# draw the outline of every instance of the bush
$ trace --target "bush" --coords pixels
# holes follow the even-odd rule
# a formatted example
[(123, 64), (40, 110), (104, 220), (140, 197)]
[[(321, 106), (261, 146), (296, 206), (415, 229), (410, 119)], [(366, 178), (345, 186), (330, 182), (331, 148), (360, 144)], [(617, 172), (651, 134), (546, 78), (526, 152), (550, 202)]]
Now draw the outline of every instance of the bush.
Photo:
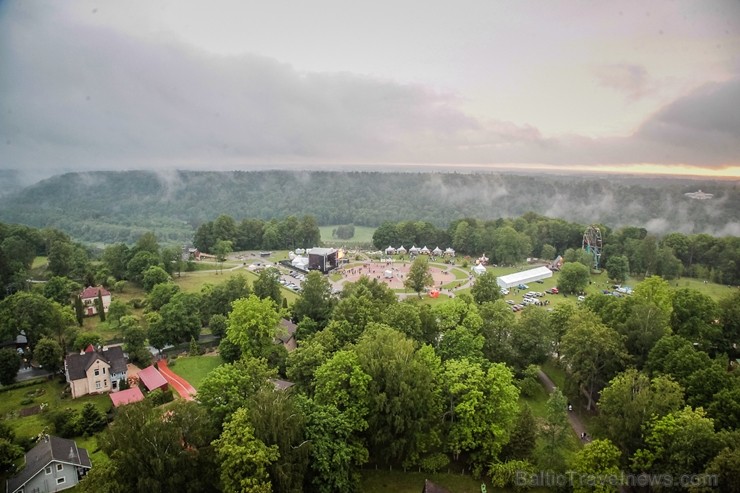
[(28, 405), (33, 403), (35, 399), (31, 398), (27, 398), (20, 401), (20, 405)]
[(142, 299), (138, 298), (132, 298), (129, 303), (134, 307), (132, 308), (139, 309), (144, 308), (146, 305), (146, 301)]
[(166, 403), (170, 402), (174, 400), (174, 396), (172, 390), (162, 391), (161, 389), (157, 389), (152, 392), (146, 395), (145, 399), (151, 401), (154, 406), (159, 406)]
[(52, 426), (55, 434), (63, 438), (70, 438), (81, 435), (82, 429), (80, 415), (77, 411), (71, 408), (62, 409), (50, 412), (46, 415), (46, 418)]
[(90, 436), (104, 428), (107, 424), (107, 419), (104, 413), (98, 409), (93, 403), (86, 403), (82, 410), (80, 417), (80, 428), (85, 436)]
[(435, 473), (440, 470), (448, 466), (450, 461), (447, 455), (442, 453), (437, 453), (424, 458), (420, 462), (421, 469), (425, 472)]

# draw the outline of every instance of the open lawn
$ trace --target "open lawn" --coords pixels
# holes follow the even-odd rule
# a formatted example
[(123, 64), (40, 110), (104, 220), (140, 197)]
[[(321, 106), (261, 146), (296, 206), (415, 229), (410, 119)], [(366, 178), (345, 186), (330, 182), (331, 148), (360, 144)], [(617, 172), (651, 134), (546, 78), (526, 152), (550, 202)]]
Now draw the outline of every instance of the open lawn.
[(223, 364), (223, 359), (219, 356), (196, 356), (180, 357), (175, 360), (173, 364), (170, 364), (170, 369), (175, 373), (185, 379), (197, 390), (205, 377), (215, 368)]
[(32, 263), (31, 269), (36, 269), (40, 268), (45, 267), (48, 265), (48, 258), (45, 256), (39, 256), (35, 257)]
[[(19, 437), (31, 437), (43, 431), (48, 425), (42, 413), (24, 417), (19, 417), (19, 410), (32, 407), (43, 403), (47, 404), (46, 412), (67, 407), (79, 410), (88, 402), (93, 402), (100, 411), (107, 412), (112, 406), (109, 396), (105, 394), (85, 396), (77, 399), (62, 398), (62, 393), (66, 384), (56, 378), (52, 380), (42, 380), (31, 386), (0, 392), (0, 415), (13, 429)], [(20, 402), (28, 400), (32, 401), (24, 404)]]
[(372, 227), (359, 226), (355, 226), (355, 233), (352, 238), (348, 239), (332, 238), (332, 230), (336, 229), (338, 225), (334, 225), (330, 226), (319, 226), (322, 243), (329, 245), (339, 244), (337, 245), (363, 243), (372, 244), (372, 238), (376, 228)]
[(222, 265), (217, 262), (209, 261), (198, 261), (193, 263), (194, 270), (191, 272), (208, 271), (226, 270), (241, 265), (241, 263), (230, 261), (226, 261)]
[(246, 276), (251, 283), (258, 277), (251, 272), (244, 269), (228, 270), (225, 269), (223, 272), (184, 272), (181, 277), (175, 277), (174, 280), (184, 292), (200, 292), (202, 286), (207, 283), (214, 284), (218, 284), (235, 275), (241, 274)]
[(682, 278), (668, 281), (668, 282), (673, 289), (692, 288), (718, 301), (733, 294), (737, 291), (738, 287), (729, 287), (724, 285), (708, 282), (705, 284), (703, 280), (692, 278)]

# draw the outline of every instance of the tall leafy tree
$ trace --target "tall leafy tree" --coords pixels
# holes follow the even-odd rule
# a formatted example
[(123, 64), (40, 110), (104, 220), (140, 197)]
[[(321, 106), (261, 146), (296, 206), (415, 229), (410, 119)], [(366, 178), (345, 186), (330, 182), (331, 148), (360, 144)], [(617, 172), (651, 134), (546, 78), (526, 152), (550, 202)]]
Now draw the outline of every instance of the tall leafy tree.
[(582, 292), (589, 284), (590, 273), (589, 268), (578, 262), (567, 262), (562, 266), (558, 282), (559, 289), (566, 293), (575, 293)]
[(12, 384), (15, 380), (21, 365), (21, 357), (18, 352), (11, 348), (0, 349), (0, 384), (5, 385)]
[(574, 493), (583, 493), (594, 492), (605, 493), (619, 491), (616, 482), (621, 476), (619, 464), (620, 450), (607, 439), (598, 439), (589, 443), (575, 454), (571, 462), (571, 469), (574, 473), (573, 489)]
[(276, 372), (268, 368), (265, 360), (245, 357), (233, 363), (221, 365), (210, 372), (198, 388), (197, 399), (208, 411), (215, 421), (219, 424), (241, 407), (247, 407), (259, 390), (273, 385), (268, 379), (275, 378)]
[(75, 323), (71, 308), (63, 307), (39, 294), (31, 292), (18, 292), (0, 301), (0, 335), (3, 340), (14, 339), (19, 333), (25, 333), (32, 351), (41, 337), (62, 334), (67, 328)]
[(264, 357), (268, 355), (278, 333), (278, 327), (280, 316), (272, 299), (260, 299), (253, 294), (247, 298), (234, 301), (232, 310), (229, 315), (227, 333), (227, 338), (234, 344), (241, 348), (242, 354), (258, 357)]
[(63, 365), (63, 350), (59, 343), (55, 340), (48, 337), (44, 337), (39, 341), (34, 350), (34, 357), (38, 363), (51, 372), (56, 373)]
[(317, 328), (321, 329), (326, 326), (330, 317), (334, 305), (334, 301), (331, 291), (331, 285), (326, 277), (317, 271), (311, 271), (306, 276), (306, 278), (302, 285), (303, 291), (301, 295), (293, 305), (293, 315), (296, 320), (301, 321), (305, 316), (317, 323)]
[(149, 401), (125, 406), (118, 411), (115, 421), (99, 438), (100, 447), (111, 459), (104, 468), (111, 467), (106, 473), (89, 477), (83, 483), (88, 491), (145, 491), (159, 493), (174, 491), (191, 492), (214, 492), (218, 490), (218, 466), (211, 444), (217, 434), (205, 409), (194, 402), (173, 402), (166, 410), (152, 405)]
[(428, 261), (425, 256), (418, 256), (411, 265), (409, 272), (404, 282), (405, 287), (414, 291), (420, 297), (422, 292), (427, 287), (433, 285), (433, 278), (429, 270)]
[(273, 492), (268, 471), (270, 464), (278, 459), (279, 454), (277, 445), (268, 446), (254, 436), (254, 430), (250, 422), (247, 409), (239, 408), (227, 422), (220, 437), (213, 442), (218, 458), (221, 464), (221, 483), (225, 492), (230, 493), (269, 493)]
[(570, 432), (570, 426), (567, 414), (567, 401), (565, 397), (559, 389), (555, 388), (549, 397), (547, 402), (544, 420), (540, 434), (542, 440), (538, 454), (538, 463), (543, 469), (548, 470), (560, 471), (564, 466), (563, 448), (562, 444)]
[(280, 283), (279, 284), (280, 272), (276, 269), (264, 269), (258, 274), (258, 278), (253, 283), (252, 287), (254, 295), (261, 299), (269, 299), (273, 300), (276, 306), (280, 306), (282, 299)]
[(634, 369), (628, 369), (611, 380), (608, 386), (602, 390), (598, 405), (599, 413), (597, 424), (600, 434), (620, 448), (627, 457), (644, 445), (642, 431), (653, 417), (661, 417), (680, 409), (684, 405), (683, 388), (668, 377), (660, 376), (651, 379), (646, 375)]
[(561, 348), (565, 362), (569, 365), (572, 374), (578, 384), (585, 390), (588, 397), (588, 409), (590, 410), (593, 405), (595, 393), (623, 368), (628, 358), (622, 338), (616, 331), (600, 323), (593, 324), (585, 323), (580, 323), (566, 332), (562, 339)]
[(501, 298), (501, 289), (497, 282), (497, 278), (492, 271), (487, 270), (487, 271), (477, 277), (474, 284), (471, 289), (471, 294), (476, 303), (480, 305), (486, 302), (493, 302)]
[(468, 453), (474, 465), (481, 466), (496, 459), (503, 446), (507, 443), (517, 415), (519, 391), (513, 383), (512, 373), (505, 365), (496, 363), (491, 365), (486, 371), (480, 365), (464, 359), (447, 361), (444, 366), (443, 375), (443, 393), (446, 403), (445, 421), (446, 431), (446, 447), (456, 460), (463, 453)]

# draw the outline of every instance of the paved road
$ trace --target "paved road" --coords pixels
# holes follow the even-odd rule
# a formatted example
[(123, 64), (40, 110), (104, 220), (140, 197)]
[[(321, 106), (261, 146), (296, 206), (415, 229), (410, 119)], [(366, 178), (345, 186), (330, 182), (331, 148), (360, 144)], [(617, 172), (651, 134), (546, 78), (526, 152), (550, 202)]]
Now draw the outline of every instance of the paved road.
[[(585, 426), (575, 411), (573, 411), (568, 413), (568, 418), (571, 426), (578, 437), (582, 437), (582, 433), (586, 433), (587, 431)], [(546, 389), (548, 393), (552, 393), (556, 386), (552, 381), (543, 371), (539, 370), (538, 375), (540, 380)]]
[(158, 369), (168, 382), (178, 393), (184, 400), (193, 400), (193, 397), (196, 393), (196, 391), (188, 381), (177, 375), (168, 368), (166, 358), (158, 360)]

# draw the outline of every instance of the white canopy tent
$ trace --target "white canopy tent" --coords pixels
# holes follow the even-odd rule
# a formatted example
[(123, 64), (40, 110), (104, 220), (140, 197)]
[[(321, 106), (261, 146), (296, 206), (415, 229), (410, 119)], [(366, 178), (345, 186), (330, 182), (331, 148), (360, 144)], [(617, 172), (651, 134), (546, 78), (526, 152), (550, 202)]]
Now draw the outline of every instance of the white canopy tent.
[(503, 288), (507, 288), (521, 284), (524, 284), (552, 277), (552, 271), (546, 267), (540, 267), (498, 277), (497, 280), (498, 285)]
[(486, 272), (486, 267), (480, 264), (477, 264), (472, 268), (473, 272), (477, 275), (481, 275)]

